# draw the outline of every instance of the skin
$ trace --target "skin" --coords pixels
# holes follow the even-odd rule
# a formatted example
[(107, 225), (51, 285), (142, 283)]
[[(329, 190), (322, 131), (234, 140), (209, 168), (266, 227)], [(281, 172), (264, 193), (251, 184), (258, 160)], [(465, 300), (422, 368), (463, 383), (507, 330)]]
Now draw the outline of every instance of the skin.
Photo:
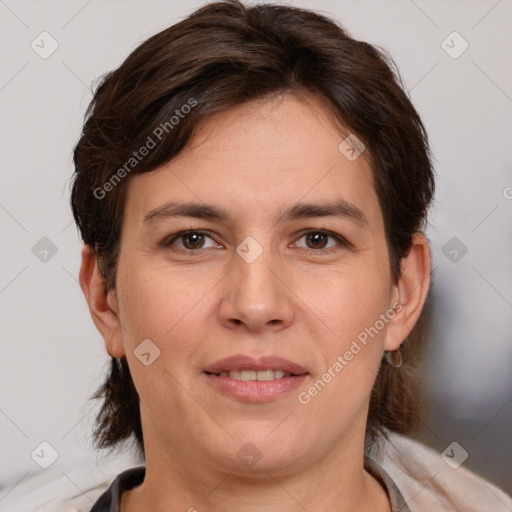
[[(253, 101), (215, 115), (203, 124), (184, 152), (157, 170), (132, 177), (128, 190), (115, 290), (107, 291), (90, 247), (83, 247), (80, 280), (93, 319), (112, 357), (126, 355), (140, 399), (146, 458), (146, 479), (142, 485), (122, 495), (121, 511), (152, 510), (245, 511), (391, 511), (384, 488), (363, 468), (364, 438), (370, 394), (384, 351), (395, 351), (416, 324), (428, 292), (430, 264), (428, 244), (423, 234), (415, 233), (410, 254), (402, 260), (402, 275), (397, 285), (392, 282), (382, 216), (366, 154), (351, 162), (337, 149), (344, 136), (319, 97), (287, 94), (278, 98)], [(209, 364), (233, 354), (278, 355), (302, 365), (310, 373), (300, 388), (272, 402), (253, 404), (220, 395), (201, 371)], [(306, 406), (298, 402), (298, 393), (307, 390), (348, 348), (357, 335), (392, 307), (395, 301), (403, 306), (369, 343)], [(330, 216), (274, 222), (279, 211), (295, 203), (327, 201), (343, 198), (364, 212), (369, 226), (362, 227), (351, 219)], [(230, 221), (188, 218), (166, 218), (144, 226), (144, 214), (172, 200), (203, 202), (226, 208), (233, 215)], [(144, 366), (133, 353), (144, 339), (149, 339), (162, 351), (152, 364)], [(235, 248), (250, 235), (264, 250), (251, 264), (238, 255)], [(235, 455), (249, 441), (263, 454), (255, 466), (246, 467)], [(324, 229), (345, 237), (354, 247), (344, 246), (334, 238), (317, 239), (300, 234), (303, 229)], [(203, 239), (184, 237), (165, 247), (160, 243), (181, 230), (198, 229), (209, 232)]]

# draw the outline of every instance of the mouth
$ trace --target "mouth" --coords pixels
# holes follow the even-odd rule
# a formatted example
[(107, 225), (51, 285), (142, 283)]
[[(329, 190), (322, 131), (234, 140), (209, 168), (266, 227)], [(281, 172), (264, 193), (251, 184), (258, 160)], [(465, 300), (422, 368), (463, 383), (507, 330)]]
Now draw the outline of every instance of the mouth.
[(246, 381), (256, 380), (261, 381), (265, 381), (283, 378), (287, 377), (304, 375), (309, 373), (305, 368), (298, 364), (287, 359), (277, 356), (263, 356), (263, 357), (240, 355), (235, 355), (217, 361), (203, 370), (204, 373)]
[(278, 369), (274, 369), (258, 370), (258, 371), (247, 369), (236, 369), (234, 370), (224, 371), (217, 373), (204, 372), (210, 375), (214, 375), (220, 377), (228, 377), (232, 379), (248, 382), (249, 381), (268, 381), (285, 378), (285, 377), (298, 376), (289, 372)]
[(214, 385), (216, 389), (229, 397), (248, 402), (263, 402), (273, 400), (299, 386), (309, 374), (307, 370), (298, 364), (277, 356), (253, 357), (238, 355), (220, 360), (206, 368), (203, 372)]

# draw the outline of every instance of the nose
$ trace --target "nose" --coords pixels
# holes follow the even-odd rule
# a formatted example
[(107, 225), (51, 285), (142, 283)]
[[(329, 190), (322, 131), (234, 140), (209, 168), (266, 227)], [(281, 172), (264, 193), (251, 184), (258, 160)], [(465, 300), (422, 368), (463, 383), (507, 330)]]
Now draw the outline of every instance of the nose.
[(222, 280), (223, 284), (221, 302), (219, 310), (220, 320), (223, 325), (232, 329), (233, 327), (242, 328), (255, 332), (261, 332), (266, 330), (277, 331), (287, 327), (292, 323), (294, 316), (294, 310), (292, 302), (293, 293), (288, 284), (285, 273), (277, 258), (273, 256), (270, 250), (264, 250), (255, 261), (249, 262), (238, 254), (234, 255), (232, 268)]

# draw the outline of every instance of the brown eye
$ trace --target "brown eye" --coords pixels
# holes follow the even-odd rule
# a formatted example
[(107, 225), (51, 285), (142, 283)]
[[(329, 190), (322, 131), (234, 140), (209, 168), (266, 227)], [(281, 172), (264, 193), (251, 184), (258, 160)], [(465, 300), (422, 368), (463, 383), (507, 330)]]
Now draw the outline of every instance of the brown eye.
[(188, 249), (197, 249), (201, 247), (204, 242), (204, 236), (206, 236), (201, 233), (194, 232), (183, 235), (180, 237), (183, 242), (183, 245)]
[(329, 236), (323, 233), (317, 232), (311, 232), (305, 235), (307, 243), (309, 248), (316, 249), (321, 249), (325, 248), (328, 242)]
[[(171, 238), (164, 242), (163, 246), (175, 246), (177, 245), (178, 249), (191, 252), (197, 250), (207, 248), (209, 248), (204, 246), (206, 239), (214, 240), (208, 235), (200, 231), (184, 231), (186, 232), (181, 232), (174, 235)], [(214, 243), (208, 247), (214, 247), (217, 245)], [(181, 242), (181, 244), (178, 244), (175, 242)]]
[[(340, 235), (323, 230), (310, 230), (303, 233), (299, 240), (305, 239), (305, 245), (304, 249), (311, 251), (309, 252), (328, 253), (337, 249), (337, 246), (348, 247), (352, 245)], [(329, 239), (335, 241), (330, 243)]]

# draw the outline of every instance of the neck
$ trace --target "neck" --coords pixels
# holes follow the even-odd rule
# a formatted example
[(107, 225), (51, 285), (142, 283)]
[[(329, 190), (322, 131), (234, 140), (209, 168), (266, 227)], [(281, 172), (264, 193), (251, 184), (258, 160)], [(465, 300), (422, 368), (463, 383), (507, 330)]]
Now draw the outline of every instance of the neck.
[(205, 461), (194, 455), (193, 450), (177, 449), (171, 453), (162, 451), (154, 436), (145, 436), (146, 462), (146, 475), (143, 484), (129, 491), (124, 492), (121, 499), (120, 512), (134, 512), (142, 510), (151, 510), (155, 512), (167, 512), (173, 510), (212, 512), (226, 512), (236, 510), (247, 512), (268, 512), (278, 510), (285, 512), (296, 512), (300, 510), (336, 510), (340, 512), (355, 512), (371, 510), (375, 512), (391, 512), (391, 508), (385, 491), (375, 478), (364, 470), (364, 438), (359, 440), (349, 439), (342, 443), (342, 448), (331, 451), (311, 464), (305, 465), (299, 461), (288, 468), (251, 470), (244, 474), (229, 468), (221, 468), (216, 461)]

